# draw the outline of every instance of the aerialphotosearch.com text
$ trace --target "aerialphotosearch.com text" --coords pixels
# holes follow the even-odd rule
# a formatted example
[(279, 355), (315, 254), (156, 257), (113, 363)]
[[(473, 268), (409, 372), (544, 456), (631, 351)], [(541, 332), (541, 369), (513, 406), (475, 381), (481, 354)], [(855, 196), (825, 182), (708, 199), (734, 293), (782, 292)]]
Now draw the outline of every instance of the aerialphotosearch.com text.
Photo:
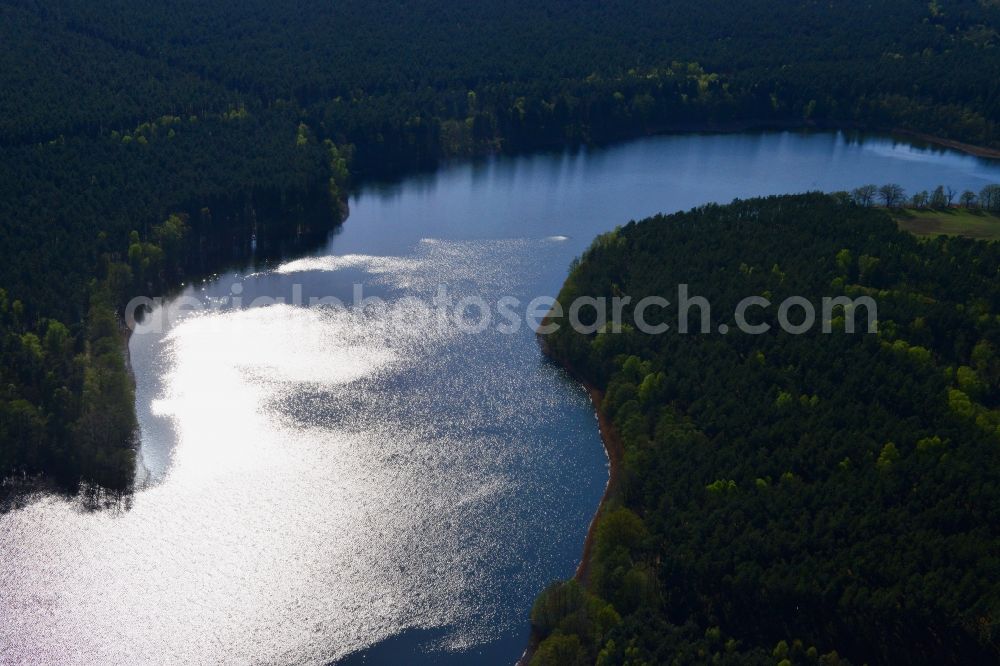
[(428, 298), (409, 296), (393, 299), (365, 295), (363, 284), (354, 284), (352, 299), (345, 300), (332, 296), (304, 298), (301, 284), (292, 285), (290, 297), (259, 296), (251, 300), (243, 299), (242, 284), (233, 283), (227, 298), (204, 299), (188, 294), (169, 300), (170, 307), (164, 307), (165, 299), (142, 297), (132, 299), (126, 308), (126, 322), (135, 333), (160, 332), (169, 326), (172, 317), (274, 306), (287, 306), (344, 310), (363, 317), (392, 318), (409, 326), (435, 326), (470, 334), (480, 333), (492, 329), (505, 334), (516, 334), (525, 326), (542, 335), (552, 334), (567, 325), (580, 334), (611, 333), (633, 330), (649, 335), (678, 334), (728, 334), (734, 332), (750, 335), (762, 335), (777, 329), (796, 336), (810, 332), (877, 333), (878, 321), (877, 303), (869, 295), (852, 298), (845, 296), (811, 298), (793, 295), (775, 303), (763, 295), (749, 295), (737, 303), (727, 319), (717, 320), (709, 299), (691, 294), (688, 284), (679, 284), (672, 298), (656, 294), (633, 299), (629, 296), (580, 296), (566, 304), (549, 295), (526, 299), (510, 295), (488, 298), (475, 294), (453, 295), (446, 284), (438, 285), (435, 293)]

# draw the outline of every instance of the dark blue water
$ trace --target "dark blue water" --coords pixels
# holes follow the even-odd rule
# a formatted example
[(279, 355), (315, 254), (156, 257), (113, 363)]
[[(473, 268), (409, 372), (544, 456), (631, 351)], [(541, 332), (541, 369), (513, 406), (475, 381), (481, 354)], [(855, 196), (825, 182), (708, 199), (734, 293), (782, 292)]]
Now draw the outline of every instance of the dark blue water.
[[(177, 299), (155, 314), (171, 314), (162, 332), (139, 331), (131, 340), (143, 437), (139, 471), (146, 484), (127, 512), (88, 514), (55, 497), (0, 517), (0, 614), (13, 620), (0, 626), (1, 659), (45, 659), (66, 663), (305, 663), (510, 664), (527, 642), (531, 600), (550, 580), (571, 576), (608, 473), (594, 414), (583, 391), (542, 357), (529, 325), (507, 334), (492, 325), (476, 333), (435, 325), (431, 299), (443, 284), (454, 299), (477, 296), (492, 304), (505, 295), (521, 302), (557, 293), (570, 263), (598, 234), (635, 218), (754, 195), (838, 189), (895, 181), (912, 191), (944, 184), (961, 191), (1000, 181), (1000, 166), (954, 153), (917, 149), (885, 139), (852, 140), (838, 134), (768, 134), (657, 137), (604, 149), (464, 163), (390, 185), (366, 187), (351, 200), (351, 218), (320, 253), (265, 270), (224, 276), (181, 295), (229, 307), (215, 312), (185, 311)], [(300, 306), (312, 296), (352, 301), (356, 285), (383, 302), (366, 307)], [(286, 298), (286, 304), (232, 308), (234, 295), (247, 304), (259, 296)]]

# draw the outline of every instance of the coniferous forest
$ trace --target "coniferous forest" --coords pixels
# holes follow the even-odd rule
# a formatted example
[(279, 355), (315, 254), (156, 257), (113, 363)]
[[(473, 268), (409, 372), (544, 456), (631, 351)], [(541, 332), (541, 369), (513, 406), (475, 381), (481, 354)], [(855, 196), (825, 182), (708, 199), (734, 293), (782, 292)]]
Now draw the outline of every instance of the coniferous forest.
[[(454, 0), (235, 1), (155, 3), (144, 0), (0, 0), (0, 478), (125, 490), (133, 485), (137, 426), (122, 310), (131, 297), (159, 295), (222, 269), (315, 248), (345, 219), (351, 188), (465, 157), (605, 143), (654, 133), (779, 128), (852, 129), (899, 133), (1000, 156), (1000, 4), (994, 0), (840, 3), (785, 0), (459, 2)], [(878, 333), (848, 334), (844, 309), (830, 321), (833, 334), (708, 335), (582, 334), (565, 327), (543, 341), (548, 354), (594, 388), (622, 452), (620, 475), (598, 517), (583, 579), (555, 583), (540, 595), (532, 612), (533, 664), (780, 664), (997, 663), (1000, 654), (1000, 244), (942, 237), (920, 240), (898, 229), (871, 185), (847, 195), (812, 194), (743, 201), (630, 223), (598, 239), (573, 268), (559, 299), (627, 294), (637, 299), (689, 284), (720, 316), (751, 292), (776, 302), (792, 294), (878, 298)], [(989, 188), (967, 201), (995, 210), (1000, 196)], [(915, 208), (933, 208), (935, 194), (917, 193)], [(898, 208), (903, 192), (884, 191), (885, 207)]]
[(448, 157), (603, 141), (668, 130), (803, 126), (908, 130), (985, 147), (999, 147), (1000, 88), (997, 3), (966, 0), (925, 4), (898, 1), (848, 6), (779, 1), (578, 3), (564, 1), (485, 3), (419, 0), (410, 2), (178, 3), (5, 0), (0, 3), (0, 257), (0, 346), (4, 362), (0, 372), (0, 470), (5, 474), (47, 472), (69, 487), (84, 479), (116, 487), (128, 486), (132, 422), (123, 416), (94, 421), (87, 414), (131, 411), (124, 365), (97, 351), (112, 327), (95, 325), (95, 317), (114, 318), (126, 298), (247, 259), (254, 235), (264, 256), (314, 244), (343, 217), (346, 187), (361, 180), (429, 167)]
[[(586, 336), (565, 325), (544, 340), (549, 353), (604, 393), (601, 405), (623, 447), (621, 480), (598, 518), (585, 590), (576, 581), (554, 584), (538, 598), (531, 618), (542, 640), (532, 664), (601, 663), (837, 664), (842, 663), (995, 663), (1000, 656), (996, 620), (1000, 605), (997, 570), (1000, 547), (1000, 318), (1000, 246), (951, 237), (922, 242), (898, 229), (885, 211), (859, 206), (847, 198), (816, 194), (742, 201), (631, 223), (599, 238), (573, 270), (558, 300), (567, 306), (579, 295), (631, 295), (620, 335), (606, 329)], [(738, 302), (749, 293), (777, 303), (790, 296), (874, 297), (878, 304), (877, 333), (866, 333), (864, 308), (848, 305), (831, 311), (826, 335), (820, 325), (801, 335), (780, 331), (775, 308), (754, 310), (753, 324), (773, 327), (767, 335), (713, 333), (719, 323), (731, 323)], [(635, 303), (645, 296), (672, 294), (680, 283), (711, 303), (712, 333), (647, 335), (628, 326)], [(647, 316), (650, 323), (676, 321), (676, 308)], [(691, 331), (697, 331), (701, 308), (690, 309)]]

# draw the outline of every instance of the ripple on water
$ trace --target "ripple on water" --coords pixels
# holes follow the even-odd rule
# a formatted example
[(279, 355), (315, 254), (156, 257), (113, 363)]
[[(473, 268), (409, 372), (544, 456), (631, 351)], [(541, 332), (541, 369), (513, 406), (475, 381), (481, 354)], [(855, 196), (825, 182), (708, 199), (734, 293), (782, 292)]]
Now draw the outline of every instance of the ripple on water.
[[(536, 563), (548, 549), (528, 538), (558, 516), (558, 499), (573, 483), (573, 457), (553, 450), (558, 441), (548, 429), (549, 410), (565, 401), (560, 375), (550, 371), (539, 380), (537, 353), (530, 335), (468, 334), (435, 326), (428, 297), (444, 282), (456, 296), (473, 293), (496, 297), (530, 278), (538, 242), (517, 240), (459, 242), (427, 240), (418, 244), (412, 257), (328, 256), (293, 261), (276, 269), (274, 275), (362, 268), (370, 280), (392, 286), (394, 297), (369, 308), (304, 308), (281, 304), (246, 310), (188, 314), (160, 342), (163, 383), (150, 411), (170, 423), (176, 441), (167, 478), (136, 495), (132, 510), (119, 515), (83, 513), (70, 502), (48, 498), (3, 518), (0, 589), (4, 590), (3, 658), (39, 658), (63, 662), (319, 662), (340, 657), (406, 630), (442, 629), (428, 648), (460, 650), (492, 640), (524, 622), (523, 607), (506, 601), (511, 585), (530, 592), (547, 583)], [(43, 551), (46, 557), (26, 567), (24, 556)], [(246, 279), (269, 281), (267, 272)]]
[[(388, 192), (366, 191), (353, 199), (351, 220), (331, 239), (328, 253), (244, 277), (245, 295), (285, 295), (293, 282), (320, 294), (349, 294), (356, 278), (387, 301), (367, 310), (276, 306), (245, 312), (186, 315), (166, 334), (132, 337), (144, 449), (154, 482), (133, 496), (131, 510), (88, 512), (79, 504), (48, 496), (0, 517), (0, 663), (319, 663), (389, 639), (408, 663), (429, 663), (426, 648), (461, 650), (456, 661), (509, 664), (523, 649), (532, 598), (550, 579), (572, 573), (584, 534), (606, 480), (606, 460), (586, 395), (540, 358), (534, 336), (525, 326), (516, 335), (468, 334), (407, 325), (428, 315), (427, 299), (444, 283), (454, 297), (512, 295), (525, 300), (558, 290), (570, 261), (596, 235), (634, 218), (732, 198), (793, 191), (850, 189), (866, 182), (898, 182), (912, 192), (944, 184), (973, 191), (1000, 179), (997, 165), (950, 153), (916, 153), (885, 140), (852, 142), (837, 134), (659, 137), (608, 149), (494, 161), (485, 169), (467, 165), (442, 170), (424, 181), (405, 181)], [(228, 298), (233, 276), (198, 287), (216, 304)]]

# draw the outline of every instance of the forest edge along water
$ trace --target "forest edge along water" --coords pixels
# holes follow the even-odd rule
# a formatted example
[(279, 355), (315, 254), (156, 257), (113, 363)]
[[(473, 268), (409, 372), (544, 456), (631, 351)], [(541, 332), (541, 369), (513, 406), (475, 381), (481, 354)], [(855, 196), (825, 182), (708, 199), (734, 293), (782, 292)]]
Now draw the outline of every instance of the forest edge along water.
[[(13, 659), (40, 644), (52, 660), (138, 660), (168, 653), (191, 659), (282, 661), (355, 660), (387, 654), (412, 663), (513, 663), (528, 641), (528, 614), (535, 595), (552, 579), (572, 577), (581, 564), (581, 546), (608, 485), (608, 461), (593, 414), (601, 398), (588, 394), (542, 356), (535, 333), (415, 336), (376, 314), (367, 320), (286, 305), (184, 318), (161, 336), (133, 334), (130, 344), (143, 442), (139, 454), (151, 477), (124, 512), (81, 513), (71, 502), (48, 496), (0, 517), (2, 613), (22, 618), (1, 635)], [(406, 296), (427, 297), (443, 281), (461, 295), (556, 295), (570, 263), (596, 236), (632, 219), (733, 198), (792, 191), (849, 189), (867, 183), (898, 182), (912, 191), (943, 185), (975, 189), (1000, 180), (996, 164), (950, 152), (920, 149), (883, 138), (853, 139), (842, 134), (757, 133), (655, 137), (603, 148), (456, 164), (395, 183), (365, 186), (351, 197), (351, 219), (332, 234), (325, 248), (295, 259), (185, 287), (182, 294), (210, 300), (227, 298), (237, 282), (248, 302), (255, 295), (287, 296), (295, 283), (309, 295), (349, 296), (354, 282), (395, 304)], [(106, 564), (86, 575), (96, 557)]]

